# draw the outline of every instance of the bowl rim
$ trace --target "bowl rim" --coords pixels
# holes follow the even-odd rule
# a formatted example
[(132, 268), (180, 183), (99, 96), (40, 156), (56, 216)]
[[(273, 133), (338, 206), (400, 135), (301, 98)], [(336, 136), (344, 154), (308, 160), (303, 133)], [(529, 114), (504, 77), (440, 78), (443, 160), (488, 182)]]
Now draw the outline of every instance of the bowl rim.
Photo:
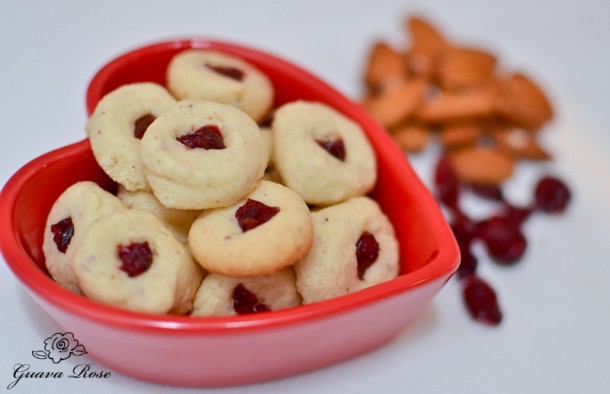
[[(30, 259), (17, 237), (14, 221), (14, 207), (24, 186), (33, 177), (46, 166), (90, 148), (89, 141), (85, 139), (75, 143), (53, 150), (34, 159), (17, 171), (8, 181), (0, 194), (0, 217), (4, 218), (0, 223), (0, 248), (7, 264), (29, 291), (46, 302), (79, 317), (117, 328), (149, 332), (166, 333), (178, 331), (182, 334), (227, 334), (306, 323), (326, 317), (337, 316), (358, 307), (369, 305), (439, 279), (449, 280), (459, 265), (459, 251), (454, 237), (439, 207), (431, 195), (420, 202), (432, 217), (430, 221), (442, 247), (430, 257), (424, 266), (391, 280), (353, 293), (314, 303), (271, 312), (225, 317), (197, 317), (147, 314), (125, 310), (100, 303), (69, 291), (58, 285), (35, 264)], [(243, 46), (200, 38), (189, 38), (158, 42), (133, 49), (111, 60), (96, 73), (87, 90), (87, 106), (95, 91), (99, 92), (105, 75), (135, 57), (143, 51), (156, 51), (171, 48), (203, 47), (228, 48), (232, 51), (243, 52), (273, 62), (290, 76), (306, 80), (315, 85), (336, 102), (338, 111), (356, 113), (363, 128), (381, 128), (365, 111), (325, 82), (302, 68), (276, 56)], [(386, 133), (380, 133), (380, 142), (392, 157), (402, 157), (402, 160), (393, 160), (392, 170), (404, 174), (395, 178), (418, 183), (417, 187), (429, 193), (400, 150)]]

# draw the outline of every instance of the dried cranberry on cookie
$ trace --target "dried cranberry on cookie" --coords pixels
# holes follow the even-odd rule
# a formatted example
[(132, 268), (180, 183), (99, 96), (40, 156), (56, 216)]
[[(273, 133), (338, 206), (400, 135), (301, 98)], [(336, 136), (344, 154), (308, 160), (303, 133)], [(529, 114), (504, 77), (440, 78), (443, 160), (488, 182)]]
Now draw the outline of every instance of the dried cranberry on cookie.
[(273, 141), (273, 162), (284, 183), (299, 194), (310, 205), (331, 205), (355, 196), (364, 195), (372, 189), (376, 181), (377, 171), (375, 154), (361, 127), (356, 123), (337, 111), (323, 104), (303, 101), (296, 101), (284, 105), (276, 111), (272, 125)]
[(263, 73), (251, 64), (235, 56), (214, 50), (194, 49), (181, 52), (173, 57), (167, 69), (167, 80), (168, 88), (178, 99), (192, 99), (207, 100), (232, 105), (242, 110), (258, 123), (264, 119), (270, 110), (274, 99), (274, 90), (270, 79)]
[(48, 214), (44, 232), (42, 249), (45, 257), (45, 263), (51, 277), (63, 287), (77, 293), (81, 293), (73, 272), (71, 263), (74, 250), (89, 226), (98, 219), (111, 213), (127, 209), (119, 199), (93, 182), (89, 181), (82, 181), (71, 186), (62, 193), (55, 202)]
[(268, 160), (265, 142), (256, 123), (242, 111), (232, 106), (209, 101), (193, 100), (182, 100), (160, 115), (148, 129), (140, 144), (140, 153), (145, 175), (157, 199), (165, 206), (171, 208), (196, 210), (229, 206), (238, 201), (253, 190), (259, 180), (263, 176)]
[(303, 298), (303, 303), (310, 303), (335, 297), (378, 284), (397, 277), (399, 270), (399, 260), (398, 245), (392, 225), (375, 201), (367, 197), (356, 197), (341, 203), (321, 209), (312, 213), (314, 232), (314, 240), (310, 252), (300, 261), (294, 265), (297, 278), (297, 288)]
[(192, 259), (185, 246), (177, 240), (155, 215), (147, 211), (135, 209), (128, 209), (104, 217), (91, 224), (74, 251), (72, 266), (79, 285), (84, 295), (100, 302), (133, 311), (160, 314), (184, 314), (190, 312), (194, 296), (202, 279), (202, 270)]
[(296, 289), (295, 276), (292, 267), (287, 267), (270, 274), (256, 277), (244, 278), (237, 278), (211, 273), (203, 281), (195, 297), (192, 316), (229, 316), (277, 310), (301, 305), (301, 298)]
[(122, 86), (104, 96), (97, 105), (93, 113), (87, 122), (85, 127), (96, 160), (102, 169), (115, 181), (129, 190), (139, 190), (148, 189), (148, 184), (143, 173), (139, 153), (139, 144), (149, 125), (164, 111), (177, 102), (166, 89), (159, 85), (147, 82), (130, 84)]
[(189, 234), (189, 244), (194, 257), (208, 271), (234, 277), (247, 277), (265, 275), (291, 265), (303, 257), (308, 251), (312, 242), (312, 225), (309, 209), (303, 200), (295, 193), (283, 185), (262, 179), (254, 191), (236, 203), (228, 207), (204, 211), (191, 227)]

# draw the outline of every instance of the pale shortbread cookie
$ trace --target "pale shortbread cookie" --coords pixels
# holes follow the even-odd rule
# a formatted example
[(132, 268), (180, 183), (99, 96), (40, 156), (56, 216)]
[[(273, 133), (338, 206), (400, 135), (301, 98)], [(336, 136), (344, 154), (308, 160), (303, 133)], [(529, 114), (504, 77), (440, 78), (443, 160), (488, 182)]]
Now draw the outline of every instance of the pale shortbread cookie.
[[(304, 256), (309, 249), (312, 242), (312, 227), (309, 209), (302, 199), (293, 191), (282, 185), (273, 182), (262, 180), (253, 192), (235, 204), (228, 207), (206, 211), (194, 222), (189, 233), (189, 245), (196, 260), (208, 271), (235, 277), (243, 277), (265, 275), (290, 265)], [(239, 215), (248, 222), (247, 218), (255, 217), (262, 210), (250, 208), (261, 203), (275, 211), (274, 215), (256, 227), (243, 231), (238, 220)]]
[(81, 181), (71, 186), (60, 195), (52, 207), (47, 218), (44, 232), (42, 249), (45, 257), (45, 263), (51, 277), (63, 287), (76, 293), (80, 292), (71, 264), (73, 253), (88, 227), (96, 220), (113, 212), (127, 209), (120, 200), (91, 181)]
[[(270, 274), (258, 277), (244, 278), (237, 278), (225, 276), (218, 274), (209, 274), (203, 281), (196, 295), (191, 316), (232, 316), (238, 314), (251, 313), (266, 310), (273, 311), (301, 305), (301, 298), (296, 289), (294, 272), (291, 266)], [(258, 302), (252, 305), (248, 305), (249, 298), (253, 298)], [(243, 297), (244, 292), (250, 296)], [(244, 297), (247, 302), (242, 302)]]
[(232, 55), (214, 50), (194, 49), (181, 52), (172, 59), (167, 70), (167, 82), (168, 88), (178, 99), (196, 99), (213, 101), (235, 106), (246, 113), (257, 122), (262, 121), (270, 110), (274, 99), (274, 89), (270, 80), (265, 74), (249, 63)]
[(263, 137), (264, 138), (267, 149), (268, 154), (268, 158), (267, 169), (273, 168), (274, 167), (273, 160), (273, 137), (271, 128), (267, 127), (260, 127), (260, 130)]
[(187, 243), (189, 229), (193, 222), (199, 215), (202, 212), (198, 210), (183, 210), (168, 208), (163, 205), (159, 201), (151, 192), (143, 191), (130, 191), (119, 185), (117, 196), (128, 208), (141, 209), (151, 212), (161, 220), (172, 232), (177, 239), (183, 243)]
[[(314, 241), (310, 251), (303, 259), (294, 265), (297, 278), (297, 288), (303, 298), (303, 303), (311, 303), (342, 295), (393, 279), (399, 274), (399, 261), (398, 245), (392, 225), (374, 200), (364, 197), (356, 197), (336, 205), (324, 208), (312, 213), (312, 218), (314, 229)], [(365, 233), (371, 234), (378, 245), (378, 253), (370, 266), (363, 273), (362, 278), (359, 278), (357, 252), (357, 245)], [(371, 248), (369, 243), (368, 256), (372, 255)]]
[[(375, 154), (361, 127), (350, 119), (324, 104), (310, 102), (298, 101), (283, 105), (276, 112), (272, 123), (273, 139), (273, 161), (286, 185), (297, 192), (308, 203), (314, 205), (330, 205), (369, 192), (375, 184), (377, 172)], [(330, 153), (320, 144), (338, 143), (334, 148), (344, 154), (344, 158)]]
[(138, 190), (147, 189), (148, 185), (143, 173), (139, 153), (139, 147), (140, 139), (136, 129), (144, 128), (151, 121), (176, 102), (167, 90), (161, 86), (153, 83), (136, 83), (122, 86), (104, 96), (98, 103), (85, 128), (96, 160), (102, 169), (115, 181), (129, 190)]
[[(202, 279), (201, 268), (194, 262), (183, 244), (179, 242), (154, 214), (143, 210), (128, 209), (104, 217), (93, 223), (84, 235), (74, 252), (72, 265), (80, 287), (84, 295), (100, 302), (133, 311), (160, 314), (185, 314), (191, 310), (194, 296)], [(120, 256), (120, 250), (129, 255), (124, 262)], [(150, 260), (145, 259), (147, 253)]]
[[(267, 163), (267, 149), (259, 128), (253, 120), (240, 110), (229, 105), (197, 100), (182, 100), (159, 116), (149, 127), (140, 144), (140, 154), (146, 177), (157, 199), (168, 208), (196, 210), (228, 206), (233, 204), (252, 191), (263, 174)], [(203, 144), (208, 147), (190, 147), (178, 139), (186, 139), (195, 144)]]

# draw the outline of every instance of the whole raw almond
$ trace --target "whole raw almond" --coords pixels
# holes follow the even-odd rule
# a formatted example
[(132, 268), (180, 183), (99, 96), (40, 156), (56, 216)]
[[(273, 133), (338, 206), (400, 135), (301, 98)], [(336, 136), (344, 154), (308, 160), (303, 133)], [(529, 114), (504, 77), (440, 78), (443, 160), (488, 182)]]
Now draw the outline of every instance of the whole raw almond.
[(444, 147), (448, 149), (469, 145), (473, 145), (484, 133), (484, 128), (482, 124), (474, 121), (468, 122), (459, 122), (447, 124), (440, 128), (440, 140)]
[(443, 88), (453, 90), (480, 85), (487, 82), (493, 77), (497, 61), (495, 56), (481, 49), (464, 47), (451, 47), (443, 52), (439, 59), (439, 63), (437, 67), (437, 72), (440, 84)]
[(416, 117), (420, 122), (440, 123), (444, 123), (467, 119), (478, 118), (490, 116), (493, 112), (494, 106), (494, 96), (486, 89), (472, 89), (470, 90), (455, 92), (440, 91), (434, 98), (423, 103), (417, 110)]
[(536, 139), (537, 134), (525, 131), (521, 129), (499, 129), (490, 134), (498, 148), (508, 154), (518, 158), (533, 160), (547, 160), (551, 158), (551, 154), (542, 148)]
[(448, 152), (447, 157), (450, 164), (459, 179), (473, 184), (498, 186), (512, 175), (514, 164), (514, 159), (501, 151), (493, 147), (483, 146), (473, 146)]
[(427, 126), (415, 124), (406, 124), (391, 130), (392, 137), (401, 149), (408, 152), (419, 152), (425, 148), (430, 138), (430, 132)]
[(404, 54), (400, 53), (384, 42), (376, 42), (373, 46), (368, 57), (368, 62), (365, 70), (364, 81), (366, 86), (373, 91), (377, 91), (380, 87), (389, 80), (403, 77), (406, 71), (406, 67)]
[(380, 95), (366, 98), (361, 104), (376, 121), (383, 127), (389, 128), (410, 117), (423, 100), (427, 85), (426, 81), (422, 79), (410, 79), (403, 80), (390, 90), (385, 91)]
[(553, 117), (553, 110), (550, 102), (540, 87), (530, 79), (521, 73), (516, 73), (500, 80), (499, 87), (499, 95), (495, 102), (495, 106), (498, 113), (518, 126), (530, 130), (536, 130), (539, 128)]

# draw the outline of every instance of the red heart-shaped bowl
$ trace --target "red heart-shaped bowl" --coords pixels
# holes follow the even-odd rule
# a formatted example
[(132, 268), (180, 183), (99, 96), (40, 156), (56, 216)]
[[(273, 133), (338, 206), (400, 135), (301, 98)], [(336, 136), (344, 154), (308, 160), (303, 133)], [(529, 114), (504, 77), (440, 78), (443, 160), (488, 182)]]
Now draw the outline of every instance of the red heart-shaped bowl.
[(238, 56), (255, 65), (272, 79), (276, 93), (276, 106), (297, 99), (323, 102), (333, 107), (361, 125), (375, 149), (378, 160), (378, 183), (372, 195), (392, 221), (400, 244), (401, 275), (395, 279), (351, 294), (320, 302), (279, 311), (231, 317), (197, 318), (136, 313), (101, 304), (65, 290), (54, 282), (46, 272), (41, 246), (46, 217), (55, 199), (69, 186), (77, 181), (94, 180), (110, 191), (115, 186), (97, 165), (87, 140), (55, 150), (33, 160), (18, 171), (6, 184), (0, 196), (0, 247), (8, 265), (39, 305), (61, 329), (72, 332), (85, 347), (91, 359), (124, 374), (162, 384), (192, 386), (214, 386), (237, 385), (273, 379), (322, 367), (364, 353), (390, 341), (423, 309), (458, 268), (459, 254), (455, 240), (435, 200), (414, 172), (405, 157), (384, 130), (358, 106), (321, 80), (298, 67), (272, 55), (238, 45), (202, 39), (185, 39), (158, 43), (133, 50), (112, 60), (95, 75), (87, 92), (87, 107), (90, 114), (103, 95), (123, 84), (140, 81), (165, 82), (165, 69), (172, 56), (187, 48), (212, 48)]

